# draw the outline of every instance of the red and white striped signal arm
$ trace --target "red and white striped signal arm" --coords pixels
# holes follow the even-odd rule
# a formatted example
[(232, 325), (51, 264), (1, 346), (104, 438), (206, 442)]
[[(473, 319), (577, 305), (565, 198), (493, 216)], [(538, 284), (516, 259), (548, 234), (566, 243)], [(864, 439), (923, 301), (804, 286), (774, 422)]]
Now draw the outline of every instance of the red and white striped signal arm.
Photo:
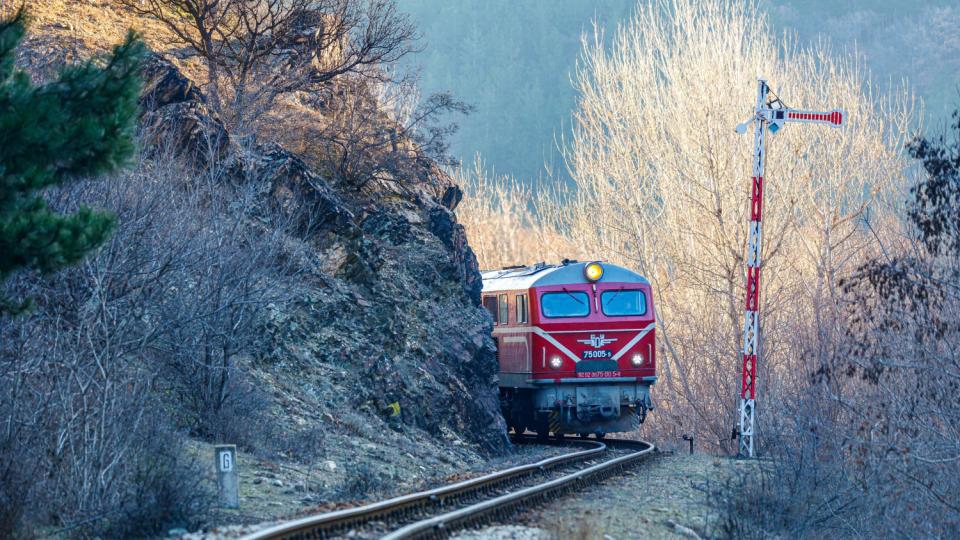
[(773, 110), (779, 120), (779, 112), (783, 112), (783, 120), (787, 122), (794, 122), (824, 124), (834, 127), (841, 127), (845, 121), (846, 117), (846, 113), (842, 110), (822, 111), (818, 111), (795, 109)]

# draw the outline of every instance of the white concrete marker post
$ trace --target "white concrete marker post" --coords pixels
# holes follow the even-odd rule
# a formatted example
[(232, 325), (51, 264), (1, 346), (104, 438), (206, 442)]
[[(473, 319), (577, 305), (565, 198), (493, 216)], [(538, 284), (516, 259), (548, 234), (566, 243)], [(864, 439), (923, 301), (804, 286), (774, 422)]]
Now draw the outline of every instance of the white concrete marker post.
[(236, 450), (236, 445), (216, 445), (214, 448), (219, 491), (219, 503), (222, 508), (226, 508), (235, 509), (239, 508), (239, 479), (237, 471)]

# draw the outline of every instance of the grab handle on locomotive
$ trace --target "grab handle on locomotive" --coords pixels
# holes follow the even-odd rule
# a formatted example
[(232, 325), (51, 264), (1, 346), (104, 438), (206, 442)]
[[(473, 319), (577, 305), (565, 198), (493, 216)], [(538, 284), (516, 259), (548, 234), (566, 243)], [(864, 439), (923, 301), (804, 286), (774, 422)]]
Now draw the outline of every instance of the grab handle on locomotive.
[(637, 400), (636, 407), (638, 418), (639, 423), (642, 424), (644, 423), (647, 415), (648, 409), (646, 403), (641, 400)]

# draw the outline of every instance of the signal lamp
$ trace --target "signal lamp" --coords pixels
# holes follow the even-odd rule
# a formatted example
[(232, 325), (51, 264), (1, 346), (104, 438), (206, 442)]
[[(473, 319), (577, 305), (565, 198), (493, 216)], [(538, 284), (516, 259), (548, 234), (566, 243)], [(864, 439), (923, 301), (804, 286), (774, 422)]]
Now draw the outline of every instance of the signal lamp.
[(641, 353), (637, 353), (633, 355), (631, 359), (631, 363), (635, 366), (639, 366), (643, 365), (644, 361), (644, 357)]
[(562, 359), (558, 356), (552, 356), (549, 361), (549, 364), (551, 368), (555, 369), (559, 369), (562, 367), (563, 363)]
[(595, 282), (601, 279), (604, 272), (603, 268), (599, 262), (591, 262), (584, 267), (584, 275), (587, 280), (591, 282)]

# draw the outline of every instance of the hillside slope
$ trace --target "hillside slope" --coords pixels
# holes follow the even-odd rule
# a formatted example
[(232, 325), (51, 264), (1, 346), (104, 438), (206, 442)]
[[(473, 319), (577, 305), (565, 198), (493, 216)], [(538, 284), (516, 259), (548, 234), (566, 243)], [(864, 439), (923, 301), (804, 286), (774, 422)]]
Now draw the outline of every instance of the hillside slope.
[[(320, 478), (297, 489), (310, 492), (305, 500), (319, 504), (375, 496), (456, 473), (509, 449), (497, 398), (496, 367), (489, 315), (479, 306), (480, 280), (475, 257), (452, 211), (463, 194), (444, 171), (424, 157), (407, 177), (379, 177), (359, 187), (339, 184), (313, 170), (306, 161), (275, 142), (234, 138), (209, 109), (188, 65), (162, 47), (164, 32), (108, 2), (93, 3), (55, 0), (35, 8), (30, 33), (19, 53), (19, 66), (38, 81), (48, 80), (60, 67), (105, 50), (123, 27), (143, 28), (148, 42), (156, 51), (145, 64), (138, 160), (132, 171), (91, 188), (92, 183), (52, 195), (54, 208), (82, 203), (116, 212), (119, 226), (112, 242), (83, 266), (52, 276), (20, 276), (8, 286), (40, 298), (35, 312), (4, 327), (3, 354), (50, 365), (25, 379), (41, 396), (52, 391), (71, 401), (72, 383), (47, 376), (61, 358), (85, 358), (102, 350), (100, 342), (43, 341), (40, 336), (65, 335), (93, 324), (100, 308), (111, 314), (99, 332), (128, 332), (136, 345), (112, 354), (109, 375), (133, 391), (137, 414), (111, 413), (105, 428), (131, 441), (116, 453), (143, 451), (149, 467), (157, 464), (134, 416), (148, 410), (164, 440), (183, 451), (171, 463), (194, 458), (202, 476), (209, 476), (209, 443), (238, 443), (241, 466), (258, 469), (323, 470)], [(60, 468), (71, 466), (69, 455), (37, 464), (38, 474), (58, 479), (56, 487), (26, 478), (23, 484), (0, 485), (0, 492), (24, 489), (25, 516), (37, 526), (69, 527), (82, 522), (95, 534), (109, 536), (129, 531), (114, 524), (99, 526), (113, 504), (146, 504), (123, 499), (124, 489), (137, 489), (139, 460), (106, 490), (116, 492), (88, 509), (70, 499), (54, 504), (56, 493), (76, 492)], [(243, 518), (242, 512), (213, 518), (160, 515), (158, 526), (196, 526)], [(83, 371), (105, 403), (125, 386), (98, 386), (96, 371)], [(72, 437), (76, 419), (54, 417), (46, 425)], [(130, 278), (116, 289), (102, 277), (120, 275), (115, 266), (122, 263)], [(266, 487), (258, 471), (256, 484), (241, 487), (244, 500)], [(47, 454), (36, 442), (21, 457)], [(11, 450), (4, 458), (16, 467), (20, 454)], [(228, 292), (238, 300), (226, 304), (219, 296)], [(228, 224), (205, 244), (209, 231)], [(35, 441), (53, 441), (38, 430)], [(93, 475), (104, 471), (84, 462)]]
[[(307, 242), (312, 250), (298, 271), (298, 295), (284, 310), (273, 310), (263, 324), (265, 349), (251, 352), (258, 358), (251, 366), (263, 383), (272, 385), (284, 414), (276, 419), (283, 424), (322, 426), (328, 435), (345, 430), (380, 435), (384, 426), (417, 438), (461, 440), (498, 452), (505, 447), (506, 437), (496, 398), (496, 368), (489, 316), (479, 307), (480, 281), (476, 260), (452, 211), (462, 195), (443, 170), (429, 164), (423, 168), (421, 177), (369, 183), (361, 193), (334, 185), (312, 171), (301, 159), (272, 142), (241, 148), (205, 109), (201, 92), (169, 63), (155, 56), (146, 67), (144, 142), (176, 140), (180, 156), (207, 156), (207, 136), (197, 136), (197, 132), (217, 133), (215, 154), (228, 170), (225, 182), (255, 185), (263, 207), (278, 210), (298, 223), (292, 241)], [(392, 402), (399, 406), (399, 419), (386, 421)], [(209, 166), (193, 159), (196, 167)]]

